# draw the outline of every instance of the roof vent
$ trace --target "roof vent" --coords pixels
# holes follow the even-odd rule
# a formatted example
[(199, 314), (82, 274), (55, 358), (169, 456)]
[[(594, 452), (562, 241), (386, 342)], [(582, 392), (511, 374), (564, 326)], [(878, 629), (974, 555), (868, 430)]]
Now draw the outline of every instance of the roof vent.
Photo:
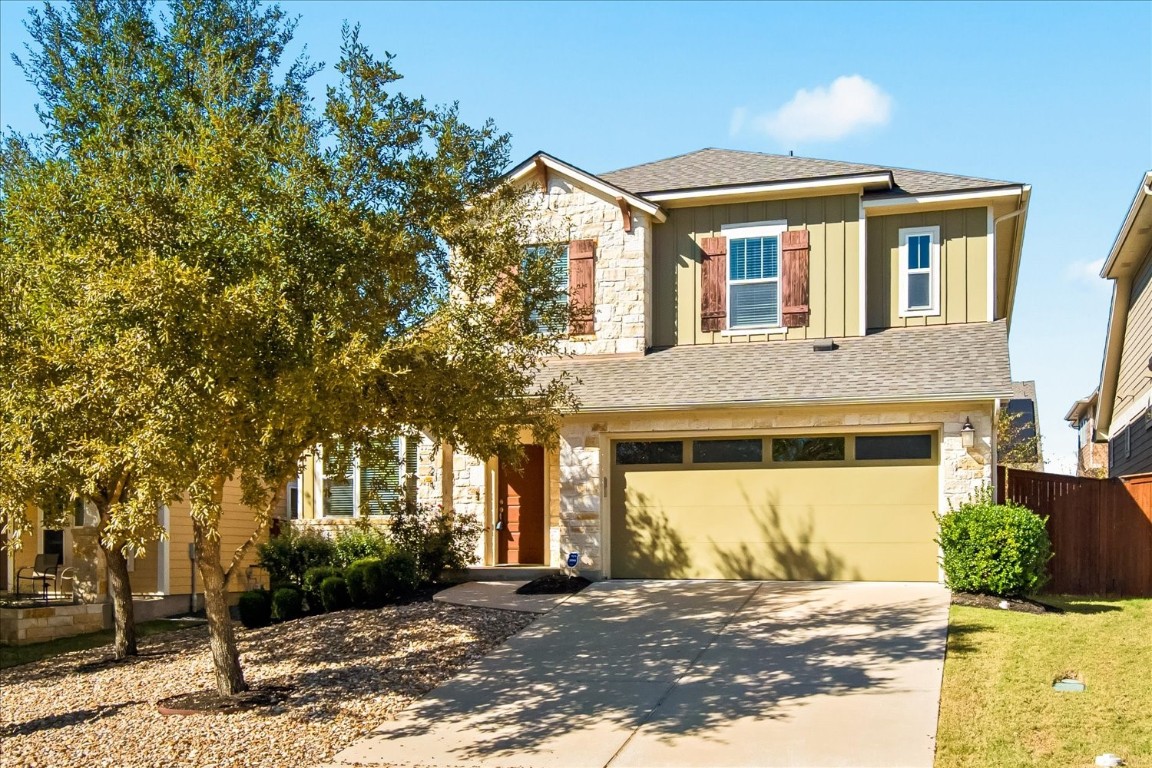
[(813, 351), (820, 352), (832, 351), (840, 348), (833, 339), (828, 339), (826, 340), (822, 340), (813, 345)]

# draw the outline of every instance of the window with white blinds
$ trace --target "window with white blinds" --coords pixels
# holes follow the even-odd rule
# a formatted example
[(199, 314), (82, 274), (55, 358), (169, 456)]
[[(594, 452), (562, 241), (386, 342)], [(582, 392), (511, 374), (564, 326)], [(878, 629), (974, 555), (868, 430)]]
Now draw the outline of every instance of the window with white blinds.
[(356, 455), (346, 475), (339, 476), (329, 461), (324, 462), (324, 489), (322, 513), (323, 517), (350, 517), (358, 515), (386, 515), (397, 502), (414, 499), (419, 436), (397, 437), (393, 444), (393, 458), (370, 464), (364, 462)]
[[(525, 248), (525, 261), (532, 259), (549, 258), (552, 275), (560, 294), (556, 300), (559, 316), (566, 317), (566, 312), (568, 300), (570, 269), (568, 246), (533, 245)], [(539, 312), (533, 312), (530, 319), (534, 327), (541, 328), (541, 331), (550, 331), (554, 333), (567, 333), (567, 320), (558, 321), (557, 327), (545, 327)]]
[(786, 222), (723, 227), (723, 233), (728, 239), (728, 275), (727, 284), (728, 328), (733, 329), (765, 327), (777, 327), (781, 324), (780, 308), (780, 234), (786, 227)]

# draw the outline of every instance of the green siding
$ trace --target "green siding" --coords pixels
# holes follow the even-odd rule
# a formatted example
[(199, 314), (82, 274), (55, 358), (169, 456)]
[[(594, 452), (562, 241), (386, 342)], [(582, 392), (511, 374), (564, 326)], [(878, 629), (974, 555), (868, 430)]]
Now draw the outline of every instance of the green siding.
[[(859, 198), (855, 194), (671, 209), (666, 223), (654, 226), (653, 345), (659, 347), (688, 344), (739, 343), (753, 341), (834, 337), (859, 334)], [(700, 238), (721, 235), (723, 225), (786, 220), (790, 229), (808, 228), (810, 239), (810, 320), (808, 328), (790, 328), (786, 334), (761, 334), (730, 336), (701, 332), (699, 319), (700, 291)]]
[[(988, 321), (988, 208), (980, 207), (964, 209), (870, 217), (867, 222), (867, 325), (869, 329), (880, 328)], [(941, 231), (940, 314), (936, 316), (903, 318), (899, 316), (899, 230), (903, 228), (939, 226)]]

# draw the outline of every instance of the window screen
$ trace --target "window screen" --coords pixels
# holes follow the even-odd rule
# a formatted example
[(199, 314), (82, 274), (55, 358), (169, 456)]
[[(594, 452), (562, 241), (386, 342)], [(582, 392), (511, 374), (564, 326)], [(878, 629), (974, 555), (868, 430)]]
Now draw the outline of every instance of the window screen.
[(763, 459), (763, 441), (759, 439), (718, 439), (714, 440), (693, 440), (693, 463), (760, 463)]
[(775, 462), (830, 461), (841, 461), (845, 459), (845, 437), (796, 437), (796, 438), (772, 439), (772, 457)]
[(615, 449), (615, 455), (616, 463), (622, 465), (649, 464), (678, 464), (683, 463), (683, 441), (635, 441), (617, 442)]
[(933, 435), (924, 434), (922, 435), (887, 435), (859, 436), (855, 438), (856, 460), (903, 460), (932, 459)]
[(729, 286), (730, 322), (732, 327), (743, 327), (777, 325), (779, 321), (779, 242), (775, 236), (731, 239), (729, 259)]

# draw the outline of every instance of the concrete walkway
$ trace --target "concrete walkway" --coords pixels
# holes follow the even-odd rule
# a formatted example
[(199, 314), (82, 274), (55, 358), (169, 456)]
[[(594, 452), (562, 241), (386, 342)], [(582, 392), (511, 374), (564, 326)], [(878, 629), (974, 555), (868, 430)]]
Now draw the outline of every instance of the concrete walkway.
[(601, 582), (580, 593), (357, 744), (338, 754), (331, 765), (488, 766), (511, 768), (633, 768), (663, 766), (867, 766), (931, 768), (947, 625), (948, 594), (942, 586), (927, 584), (698, 582)]
[(434, 594), (433, 601), (458, 605), (545, 614), (573, 596), (569, 594), (549, 595), (519, 595), (514, 591), (528, 582), (524, 581), (477, 581), (463, 583)]

